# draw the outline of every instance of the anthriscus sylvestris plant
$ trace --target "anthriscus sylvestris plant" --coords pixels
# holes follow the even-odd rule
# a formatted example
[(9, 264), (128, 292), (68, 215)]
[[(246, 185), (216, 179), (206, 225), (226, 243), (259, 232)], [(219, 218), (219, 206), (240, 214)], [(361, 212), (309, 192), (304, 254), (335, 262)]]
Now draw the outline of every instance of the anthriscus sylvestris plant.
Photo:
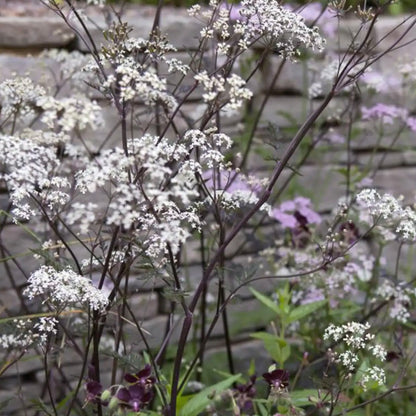
[[(349, 153), (355, 122), (368, 123), (362, 127), (383, 134), (385, 125), (398, 130), (390, 145), (395, 145), (403, 131), (416, 131), (412, 111), (389, 103), (374, 103), (374, 92), (390, 88), (371, 67), (389, 52), (398, 49), (416, 22), (409, 18), (403, 22), (394, 41), (373, 40), (377, 23), (392, 1), (378, 2), (370, 9), (365, 2), (352, 10), (343, 0), (303, 6), (276, 0), (209, 1), (206, 5), (194, 4), (187, 12), (200, 26), (195, 46), (182, 55), (163, 30), (163, 0), (154, 10), (152, 29), (146, 37), (136, 37), (123, 15), (123, 5), (105, 5), (105, 1), (43, 0), (42, 4), (61, 18), (83, 43), (87, 53), (52, 50), (42, 52), (41, 59), (53, 68), (55, 84), (36, 82), (24, 74), (0, 81), (0, 178), (8, 195), (8, 206), (2, 213), (0, 244), (4, 273), (18, 294), (20, 312), (2, 311), (0, 343), (3, 352), (0, 377), (32, 351), (41, 358), (44, 382), (43, 396), (35, 398), (37, 412), (49, 415), (278, 415), (393, 414), (396, 404), (382, 402), (393, 393), (405, 395), (415, 387), (411, 382), (413, 358), (408, 330), (414, 328), (415, 283), (400, 266), (401, 251), (412, 246), (416, 238), (416, 214), (413, 206), (397, 197), (370, 187), (381, 162), (357, 172), (349, 159), (343, 170), (345, 195), (331, 211), (317, 212), (311, 199), (321, 185), (317, 182), (305, 195), (295, 189), (296, 178), (306, 160), (327, 146), (346, 144)], [(307, 113), (288, 129), (262, 124), (262, 113), (284, 66), (312, 62), (304, 91)], [(261, 364), (256, 356), (237, 369), (238, 356), (233, 340), (246, 318), (267, 355)], [(15, 284), (14, 269), (24, 270), (21, 257), (11, 254), (5, 234), (12, 225), (31, 238), (30, 252), (22, 257), (35, 260), (22, 288)], [(148, 325), (136, 299), (142, 295), (159, 298), (160, 309), (166, 309), (163, 324)], [(357, 28), (347, 48), (324, 49), (338, 36), (345, 17), (354, 21)], [(268, 91), (259, 98), (253, 84), (270, 58), (277, 63)], [(241, 293), (254, 284), (248, 295), (255, 297), (260, 313), (232, 312)], [(220, 346), (225, 347), (226, 359), (214, 370), (209, 360), (216, 332), (222, 324)], [(91, 32), (89, 5), (104, 15), (107, 26), (100, 41)], [(415, 82), (410, 61), (397, 69), (404, 86)], [(398, 247), (395, 268), (388, 268), (383, 256), (388, 247)], [(252, 161), (262, 150), (270, 170), (254, 169)], [(335, 114), (324, 114), (335, 99), (342, 101)], [(62, 363), (69, 354), (77, 368), (66, 371)], [(235, 118), (242, 120), (242, 130), (229, 128)], [(256, 285), (269, 282), (268, 291)], [(317, 61), (326, 66), (317, 70)]]

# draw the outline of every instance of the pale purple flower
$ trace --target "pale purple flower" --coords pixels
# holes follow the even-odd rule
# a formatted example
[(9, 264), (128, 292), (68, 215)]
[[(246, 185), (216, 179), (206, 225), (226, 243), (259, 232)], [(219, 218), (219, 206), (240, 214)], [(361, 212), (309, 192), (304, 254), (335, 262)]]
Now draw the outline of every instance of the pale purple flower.
[(310, 199), (302, 197), (296, 197), (295, 199), (283, 202), (279, 208), (272, 209), (272, 217), (279, 221), (286, 228), (295, 228), (301, 225), (306, 225), (304, 224), (300, 224), (299, 219), (300, 216), (303, 217), (308, 224), (318, 224), (321, 222), (321, 218), (319, 214), (314, 211), (311, 207), (311, 203)]
[(230, 21), (245, 21), (248, 19), (240, 14), (240, 12), (241, 8), (242, 10), (242, 6), (237, 4), (232, 4), (222, 3), (220, 7), (223, 9), (225, 9), (229, 10), (229, 17)]
[(240, 174), (234, 170), (230, 170), (226, 171), (222, 170), (218, 172), (215, 172), (211, 169), (204, 172), (202, 176), (208, 189), (224, 190), (231, 194), (237, 191), (246, 191), (255, 192), (259, 190), (257, 186), (250, 185), (244, 177)]
[(319, 2), (315, 2), (306, 5), (300, 9), (299, 9), (298, 13), (304, 18), (306, 22), (311, 23), (316, 22), (320, 26), (323, 32), (329, 37), (335, 36), (337, 29), (337, 24), (336, 15), (334, 12), (327, 8), (323, 11), (323, 7)]
[(373, 90), (378, 93), (385, 93), (391, 91), (397, 90), (400, 84), (400, 80), (396, 77), (391, 75), (386, 76), (386, 75), (374, 70), (368, 71), (361, 75), (360, 80), (366, 84), (368, 88)]
[(335, 131), (329, 130), (327, 134), (324, 135), (323, 140), (330, 144), (341, 144), (345, 143), (345, 137)]
[(361, 108), (362, 114), (362, 119), (365, 120), (375, 119), (379, 119), (385, 124), (393, 124), (394, 119), (400, 119), (404, 120), (407, 119), (408, 112), (405, 108), (401, 108), (393, 105), (388, 105), (381, 103), (379, 103), (374, 106), (369, 108), (364, 106)]
[(300, 304), (304, 305), (305, 304), (312, 303), (323, 300), (326, 298), (324, 292), (322, 288), (311, 287), (304, 297), (300, 300)]
[(416, 117), (408, 117), (406, 121), (407, 126), (413, 131), (416, 132)]

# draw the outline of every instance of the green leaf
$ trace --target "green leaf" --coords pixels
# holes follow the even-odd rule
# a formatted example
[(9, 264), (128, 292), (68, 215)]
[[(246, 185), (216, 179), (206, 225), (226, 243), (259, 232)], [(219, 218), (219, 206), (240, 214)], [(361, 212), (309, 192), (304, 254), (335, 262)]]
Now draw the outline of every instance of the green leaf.
[(57, 410), (59, 410), (63, 409), (69, 400), (74, 396), (75, 392), (74, 390), (68, 394), (60, 401), (55, 405)]
[(279, 346), (284, 347), (287, 345), (287, 342), (283, 339), (273, 334), (272, 334), (265, 332), (258, 332), (250, 334), (250, 337), (257, 339), (258, 339), (269, 342), (274, 342), (278, 344)]
[(9, 213), (3, 210), (0, 210), (0, 216), (3, 215), (9, 218), (22, 229), (35, 239), (37, 242), (41, 244), (42, 242), (42, 240), (27, 226), (18, 221), (18, 220)]
[(300, 320), (305, 317), (311, 314), (322, 307), (327, 303), (327, 300), (322, 300), (318, 301), (301, 305), (292, 310), (289, 315), (288, 322), (289, 323), (295, 322)]
[(211, 395), (216, 391), (221, 392), (228, 388), (241, 377), (241, 373), (233, 376), (214, 385), (208, 387), (204, 389), (200, 392), (193, 396), (184, 406), (179, 413), (179, 416), (196, 416), (204, 410), (211, 400), (209, 397)]
[(280, 316), (281, 311), (280, 310), (279, 305), (278, 305), (272, 300), (267, 296), (264, 295), (252, 288), (250, 288), (250, 290), (257, 299), (267, 307), (272, 310), (278, 315)]
[(310, 402), (309, 397), (317, 396), (316, 395), (318, 390), (314, 389), (305, 389), (303, 390), (297, 390), (290, 392), (290, 396), (292, 400), (294, 405), (298, 406), (302, 406), (311, 405), (311, 400)]
[(272, 359), (280, 364), (280, 366), (283, 366), (285, 362), (289, 357), (291, 353), (291, 348), (289, 344), (283, 339), (275, 335), (264, 332), (257, 332), (259, 333), (250, 334), (250, 336), (257, 339), (261, 339), (264, 343), (264, 347), (270, 355)]
[(250, 365), (248, 371), (248, 375), (251, 376), (255, 374), (256, 372), (256, 370), (255, 361), (253, 357), (250, 361)]

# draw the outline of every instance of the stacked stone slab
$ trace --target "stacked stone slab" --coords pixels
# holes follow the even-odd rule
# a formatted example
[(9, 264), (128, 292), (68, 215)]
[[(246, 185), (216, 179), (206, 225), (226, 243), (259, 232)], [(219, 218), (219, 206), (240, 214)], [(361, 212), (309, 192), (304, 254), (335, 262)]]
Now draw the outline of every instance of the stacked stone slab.
[[(45, 73), (44, 63), (38, 57), (39, 53), (48, 48), (59, 48), (89, 53), (92, 46), (75, 21), (73, 31), (57, 16), (49, 11), (36, 16), (0, 17), (0, 81), (16, 74), (22, 75), (29, 73), (34, 80), (41, 80)], [(304, 104), (305, 91), (304, 84), (310, 73), (304, 63), (286, 64), (278, 81), (272, 85), (272, 76), (281, 59), (273, 54), (263, 67), (261, 74), (250, 81), (252, 89), (255, 93), (251, 110), (256, 111), (266, 93), (271, 95), (260, 122), (259, 136), (255, 141), (261, 144), (260, 137), (269, 123), (281, 129), (291, 127), (293, 119), (298, 124), (305, 118), (308, 110)], [(338, 166), (344, 166), (348, 157), (344, 146), (338, 145), (312, 156), (302, 170), (296, 180), (300, 189), (314, 189), (318, 208), (323, 211), (331, 210), (344, 192), (340, 184), (342, 178), (334, 174)], [(375, 184), (398, 195), (403, 194), (409, 202), (415, 198), (416, 160), (416, 136), (408, 132), (404, 140), (388, 150), (375, 150), (375, 158), (385, 158), (385, 162), (375, 177)], [(5, 373), (0, 382), (0, 401), (9, 400), (5, 408), (0, 411), (2, 415), (30, 415), (34, 413), (23, 412), (24, 403), (28, 403), (30, 398), (42, 396), (43, 364), (35, 352), (29, 352), (24, 359)], [(261, 342), (250, 339), (249, 333), (266, 326), (267, 320), (249, 319), (250, 312), (261, 307), (251, 296), (251, 292), (244, 290), (239, 301), (231, 305), (229, 310), (231, 330), (236, 343), (233, 348), (238, 358), (236, 367), (244, 372), (251, 357), (256, 357), (256, 363), (259, 373), (266, 369), (269, 363)], [(13, 281), (8, 280), (4, 263), (0, 263), (0, 306), (4, 317), (5, 311), (18, 313), (22, 310), (19, 296), (28, 276), (37, 265), (30, 254), (31, 238), (21, 227), (10, 223), (3, 232), (2, 239), (8, 242), (9, 256), (24, 256), (23, 271), (8, 261), (14, 277)], [(150, 333), (149, 340), (151, 347), (159, 345), (166, 327), (168, 308), (162, 295), (163, 283), (137, 280), (132, 287), (130, 302), (145, 330)], [(195, 49), (201, 25), (198, 21), (188, 16), (185, 11), (165, 8), (161, 18), (161, 32), (167, 34), (170, 41), (178, 49), (177, 56), (186, 62), (188, 52)], [(154, 8), (149, 7), (127, 8), (125, 18), (132, 26), (132, 36), (147, 37), (153, 25)], [(367, 165), (376, 145), (375, 135), (370, 132), (367, 137), (352, 142), (350, 159), (359, 166)], [(387, 35), (403, 18), (384, 17), (379, 23), (374, 39), (375, 43), (387, 36), (385, 41), (394, 42), (401, 34)], [(220, 323), (214, 331), (206, 359), (219, 359), (224, 353), (222, 341), (224, 330)], [(102, 31), (106, 26), (105, 18), (96, 9), (96, 15), (92, 16), (95, 23), (87, 24), (96, 45), (100, 46), (104, 41)], [(187, 274), (190, 282), (199, 282), (202, 269), (191, 246), (187, 255), (188, 263)], [(68, 374), (78, 374), (80, 368), (79, 357), (66, 352), (60, 358), (60, 368)], [(188, 117), (196, 119), (202, 110), (201, 91), (196, 90), (184, 107)], [(339, 43), (329, 42), (329, 48), (339, 46), (346, 50), (357, 27), (355, 21), (342, 27)], [(255, 154), (249, 161), (249, 167), (254, 172), (266, 172), (274, 163)], [(232, 135), (240, 135), (244, 128), (242, 114), (229, 120), (224, 125), (225, 131)], [(87, 132), (92, 151), (100, 149), (104, 130)], [(386, 72), (397, 57), (397, 53), (383, 58), (379, 64), (379, 69)], [(104, 107), (107, 125), (116, 124), (119, 117), (108, 107)], [(5, 209), (8, 204), (7, 194), (4, 188), (0, 196), (0, 208)], [(274, 284), (266, 281), (257, 285), (258, 290), (271, 291)], [(116, 130), (106, 146), (119, 145), (119, 137)], [(111, 369), (109, 362), (102, 367), (108, 370), (102, 381), (108, 380)], [(416, 56), (416, 47), (409, 45), (405, 53)], [(247, 255), (235, 260), (244, 264), (247, 260)], [(335, 108), (330, 107), (325, 113), (328, 117)], [(173, 341), (178, 339), (177, 330), (173, 335)], [(378, 149), (383, 149), (383, 144), (377, 143)], [(316, 184), (319, 180), (320, 189), (316, 191)], [(103, 100), (98, 94), (94, 98)], [(290, 175), (289, 169), (283, 176)]]

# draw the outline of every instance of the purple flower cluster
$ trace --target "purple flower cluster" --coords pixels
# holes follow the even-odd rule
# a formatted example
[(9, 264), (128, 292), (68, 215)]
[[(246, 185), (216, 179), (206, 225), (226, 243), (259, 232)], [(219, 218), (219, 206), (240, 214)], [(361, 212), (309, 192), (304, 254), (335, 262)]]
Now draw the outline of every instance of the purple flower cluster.
[(283, 202), (279, 208), (272, 209), (272, 217), (279, 221), (285, 228), (295, 229), (301, 226), (306, 226), (306, 224), (321, 224), (321, 218), (319, 214), (312, 210), (310, 199), (302, 197), (296, 197), (295, 199)]
[(144, 408), (153, 398), (154, 394), (153, 390), (153, 386), (155, 382), (155, 378), (151, 374), (151, 369), (150, 365), (146, 365), (142, 370), (134, 374), (126, 374), (124, 378), (129, 384), (129, 387), (121, 387), (117, 392), (116, 396), (119, 400), (122, 407), (126, 407), (136, 412), (138, 412)]
[(405, 108), (401, 108), (393, 105), (387, 105), (382, 103), (378, 103), (372, 107), (361, 107), (362, 116), (362, 120), (379, 119), (385, 124), (393, 124), (394, 119), (399, 119), (406, 120), (408, 116), (408, 112)]
[(241, 412), (245, 413), (250, 412), (253, 408), (253, 403), (252, 399), (256, 396), (256, 390), (255, 386), (256, 376), (254, 375), (250, 377), (250, 380), (245, 384), (239, 384), (235, 387), (234, 392), (234, 396), (236, 404)]
[(100, 403), (104, 406), (109, 406), (112, 408), (117, 407), (121, 409), (128, 409), (138, 413), (154, 398), (154, 385), (156, 380), (151, 374), (151, 366), (147, 364), (143, 369), (136, 373), (125, 373), (124, 380), (129, 384), (125, 385), (113, 386), (109, 389), (104, 391), (102, 385), (97, 381), (92, 379), (95, 373), (91, 367), (89, 373), (89, 379), (86, 384), (87, 395), (86, 396), (86, 401), (92, 403)]
[(289, 373), (287, 370), (281, 369), (274, 369), (274, 370), (267, 373), (263, 374), (263, 378), (267, 381), (272, 389), (277, 390), (281, 390), (286, 388), (289, 384)]

